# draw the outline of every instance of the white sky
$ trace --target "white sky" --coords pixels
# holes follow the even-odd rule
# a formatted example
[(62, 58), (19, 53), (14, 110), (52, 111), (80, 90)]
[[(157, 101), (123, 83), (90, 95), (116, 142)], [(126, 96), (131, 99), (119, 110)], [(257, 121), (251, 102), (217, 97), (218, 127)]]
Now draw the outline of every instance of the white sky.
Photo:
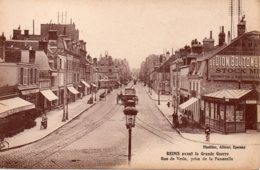
[[(209, 37), (209, 31), (212, 30), (216, 45), (220, 26), (225, 26), (225, 31), (227, 36), (227, 30), (230, 30), (230, 25), (229, 6), (230, 0), (132, 0), (38, 0), (0, 0), (0, 32), (4, 32), (8, 40), (12, 33), (12, 29), (21, 25), (21, 29), (29, 29), (32, 34), (32, 20), (35, 19), (35, 33), (40, 34), (40, 24), (43, 23), (53, 22), (57, 23), (58, 11), (67, 11), (67, 24), (71, 17), (80, 31), (80, 39), (87, 41), (87, 51), (94, 57), (98, 57), (106, 51), (114, 58), (127, 58), (131, 68), (138, 68), (149, 54), (161, 54), (165, 48), (171, 52), (172, 48), (176, 50), (187, 44), (190, 45), (191, 40), (196, 38), (201, 42), (204, 37)], [(260, 31), (260, 0), (241, 0), (243, 10), (246, 15), (247, 27), (247, 31), (257, 30)], [(237, 19), (237, 15), (234, 18), (236, 29)]]

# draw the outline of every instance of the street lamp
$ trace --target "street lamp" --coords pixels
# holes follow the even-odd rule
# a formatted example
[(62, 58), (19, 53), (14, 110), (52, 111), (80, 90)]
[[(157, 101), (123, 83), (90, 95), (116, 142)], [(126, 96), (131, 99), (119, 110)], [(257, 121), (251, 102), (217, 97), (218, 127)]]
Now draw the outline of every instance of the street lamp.
[(138, 111), (138, 110), (133, 107), (126, 107), (123, 111), (126, 117), (126, 128), (128, 129), (129, 133), (128, 151), (128, 162), (129, 166), (131, 162), (131, 135), (132, 127), (135, 127), (135, 116), (137, 115)]

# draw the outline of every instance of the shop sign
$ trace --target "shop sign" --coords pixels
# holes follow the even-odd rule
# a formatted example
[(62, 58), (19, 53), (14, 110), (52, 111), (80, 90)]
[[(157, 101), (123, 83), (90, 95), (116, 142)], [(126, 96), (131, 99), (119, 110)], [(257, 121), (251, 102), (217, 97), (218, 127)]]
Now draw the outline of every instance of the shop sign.
[(259, 81), (260, 77), (260, 56), (251, 56), (225, 55), (217, 55), (215, 56), (209, 60), (208, 65), (208, 76), (209, 80), (228, 80), (247, 81)]

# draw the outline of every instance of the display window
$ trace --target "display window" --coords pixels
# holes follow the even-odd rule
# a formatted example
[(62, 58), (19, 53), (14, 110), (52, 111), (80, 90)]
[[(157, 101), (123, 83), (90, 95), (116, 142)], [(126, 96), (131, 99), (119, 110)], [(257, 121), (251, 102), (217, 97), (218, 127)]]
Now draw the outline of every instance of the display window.
[(224, 108), (225, 110), (224, 104), (220, 104), (219, 106), (219, 110), (220, 120), (224, 120)]
[(226, 122), (233, 122), (235, 121), (234, 117), (235, 119), (234, 112), (234, 105), (226, 105)]

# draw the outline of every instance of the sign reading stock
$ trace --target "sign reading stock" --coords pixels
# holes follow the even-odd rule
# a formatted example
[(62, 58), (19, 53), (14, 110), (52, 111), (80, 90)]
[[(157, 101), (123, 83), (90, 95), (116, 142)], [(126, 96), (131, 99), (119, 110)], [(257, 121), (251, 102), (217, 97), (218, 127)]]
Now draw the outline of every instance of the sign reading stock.
[(208, 79), (211, 80), (228, 80), (247, 81), (259, 81), (260, 79), (260, 56), (254, 56), (224, 55), (217, 55), (208, 60)]

